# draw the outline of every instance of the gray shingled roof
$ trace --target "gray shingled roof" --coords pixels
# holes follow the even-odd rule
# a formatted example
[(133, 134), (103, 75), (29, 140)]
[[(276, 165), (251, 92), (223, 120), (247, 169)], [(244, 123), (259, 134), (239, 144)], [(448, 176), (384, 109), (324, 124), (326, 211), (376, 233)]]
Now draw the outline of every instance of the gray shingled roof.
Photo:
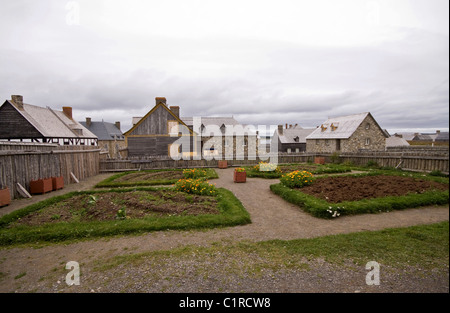
[[(306, 143), (306, 137), (312, 133), (316, 128), (304, 129), (300, 127), (292, 127), (294, 128), (283, 129), (283, 133), (284, 134), (280, 135), (277, 129), (275, 132), (277, 136), (278, 134), (278, 137), (281, 143)], [(298, 137), (298, 141), (295, 140), (296, 137)]]
[[(46, 108), (23, 103), (23, 109), (18, 109), (12, 101), (7, 100), (12, 106), (16, 108), (18, 112), (46, 138), (78, 138), (93, 139), (98, 137), (88, 130), (79, 123), (67, 117), (62, 111), (54, 110), (46, 106)], [(76, 133), (75, 130), (81, 130), (81, 134)]]
[(404, 146), (408, 146), (410, 145), (407, 141), (406, 139), (399, 137), (395, 136), (391, 136), (387, 138), (386, 139), (386, 147), (393, 147)]
[(85, 121), (84, 122), (80, 122), (80, 125), (81, 124), (88, 129), (98, 137), (98, 140), (114, 140), (116, 137), (116, 140), (124, 140), (124, 138), (123, 134), (120, 129), (118, 129), (114, 123), (107, 122), (101, 121), (97, 122), (93, 121), (91, 123), (88, 127)]

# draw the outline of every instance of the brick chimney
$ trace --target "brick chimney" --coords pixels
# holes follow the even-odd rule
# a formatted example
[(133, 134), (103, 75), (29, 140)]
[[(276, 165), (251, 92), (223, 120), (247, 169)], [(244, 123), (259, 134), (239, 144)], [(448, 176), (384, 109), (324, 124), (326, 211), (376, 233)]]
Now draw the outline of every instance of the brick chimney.
[(86, 126), (89, 128), (91, 124), (91, 118), (90, 117), (86, 117)]
[(156, 104), (157, 105), (162, 102), (165, 106), (166, 104), (166, 98), (164, 97), (157, 97), (155, 98)]
[(63, 112), (68, 118), (72, 119), (72, 107), (63, 107)]
[(436, 130), (436, 134), (440, 134), (440, 130)]
[(22, 110), (23, 108), (23, 96), (19, 95), (11, 95), (11, 99), (17, 107), (17, 108)]
[(278, 125), (278, 133), (279, 135), (283, 135), (283, 125)]
[(180, 107), (178, 106), (171, 106), (169, 107), (170, 109), (174, 114), (175, 115), (179, 118), (180, 116)]
[(120, 121), (116, 121), (115, 124), (115, 125), (120, 131), (120, 127), (121, 127)]

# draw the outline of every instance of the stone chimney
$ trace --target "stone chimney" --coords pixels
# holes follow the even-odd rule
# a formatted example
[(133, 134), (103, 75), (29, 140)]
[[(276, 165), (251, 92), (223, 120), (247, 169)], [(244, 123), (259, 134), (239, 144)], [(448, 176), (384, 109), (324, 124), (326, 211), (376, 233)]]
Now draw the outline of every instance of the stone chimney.
[(165, 106), (166, 104), (166, 98), (164, 97), (157, 97), (155, 98), (156, 104), (157, 105), (162, 102)]
[(279, 135), (283, 135), (283, 125), (278, 125), (278, 133)]
[(115, 124), (115, 125), (120, 131), (120, 127), (121, 127), (120, 121), (116, 121)]
[(288, 129), (288, 123), (286, 123), (285, 126), (286, 129)]
[(91, 125), (91, 118), (90, 117), (86, 117), (86, 126), (89, 128)]
[(68, 118), (72, 119), (72, 107), (63, 107), (63, 112)]
[(19, 95), (11, 95), (11, 99), (17, 107), (17, 108), (22, 110), (23, 108), (23, 96)]
[(180, 118), (180, 110), (179, 106), (171, 106), (169, 107), (170, 109), (174, 114), (175, 115), (179, 118)]

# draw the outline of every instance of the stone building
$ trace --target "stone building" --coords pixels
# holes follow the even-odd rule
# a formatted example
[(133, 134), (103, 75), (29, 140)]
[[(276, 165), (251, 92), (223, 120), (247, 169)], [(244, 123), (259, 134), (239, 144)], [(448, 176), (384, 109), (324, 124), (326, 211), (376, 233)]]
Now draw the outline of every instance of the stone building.
[(379, 125), (369, 112), (352, 115), (330, 118), (314, 130), (311, 134), (306, 137), (306, 148), (307, 152), (318, 153), (332, 153), (336, 152), (347, 153), (355, 153), (363, 151), (381, 151), (385, 150), (387, 134)]

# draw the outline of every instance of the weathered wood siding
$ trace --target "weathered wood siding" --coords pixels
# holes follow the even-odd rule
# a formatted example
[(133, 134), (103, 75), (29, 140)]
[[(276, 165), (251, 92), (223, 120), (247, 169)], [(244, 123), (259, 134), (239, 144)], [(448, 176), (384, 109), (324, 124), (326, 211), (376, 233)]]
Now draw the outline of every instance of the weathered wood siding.
[[(393, 154), (387, 153), (366, 153), (339, 155), (339, 163), (350, 162), (356, 165), (365, 166), (369, 161), (376, 162), (379, 166), (386, 167), (395, 167), (400, 164), (399, 168), (406, 170), (429, 172), (437, 170), (449, 174), (449, 155), (411, 155)], [(117, 160), (101, 160), (100, 165), (100, 172), (112, 172), (142, 169), (167, 168), (183, 168), (206, 167), (217, 167), (219, 161), (215, 159), (211, 160), (173, 160), (167, 157), (160, 157), (156, 158)], [(327, 163), (331, 162), (334, 157), (332, 154), (324, 154), (292, 153), (288, 154), (280, 153), (278, 156), (278, 164), (289, 163), (296, 163), (313, 162), (316, 156), (320, 156), (325, 157)], [(241, 160), (228, 160), (229, 166), (243, 166), (256, 164), (262, 160), (258, 156), (255, 161), (247, 159)]]
[(68, 146), (29, 144), (10, 143), (0, 142), (0, 188), (8, 187), (10, 189), (12, 198), (20, 197), (17, 191), (17, 183), (20, 183), (25, 189), (29, 190), (29, 185), (31, 180), (56, 176), (63, 176), (65, 185), (72, 183), (70, 175), (71, 172), (80, 180), (99, 174), (99, 155), (100, 149), (96, 149), (88, 146)]
[(42, 134), (32, 125), (6, 100), (0, 108), (0, 139), (27, 138), (43, 138)]
[(164, 135), (168, 134), (167, 122), (170, 120), (176, 120), (171, 113), (163, 107), (165, 105), (161, 104), (146, 118), (140, 122), (140, 124), (128, 135)]

